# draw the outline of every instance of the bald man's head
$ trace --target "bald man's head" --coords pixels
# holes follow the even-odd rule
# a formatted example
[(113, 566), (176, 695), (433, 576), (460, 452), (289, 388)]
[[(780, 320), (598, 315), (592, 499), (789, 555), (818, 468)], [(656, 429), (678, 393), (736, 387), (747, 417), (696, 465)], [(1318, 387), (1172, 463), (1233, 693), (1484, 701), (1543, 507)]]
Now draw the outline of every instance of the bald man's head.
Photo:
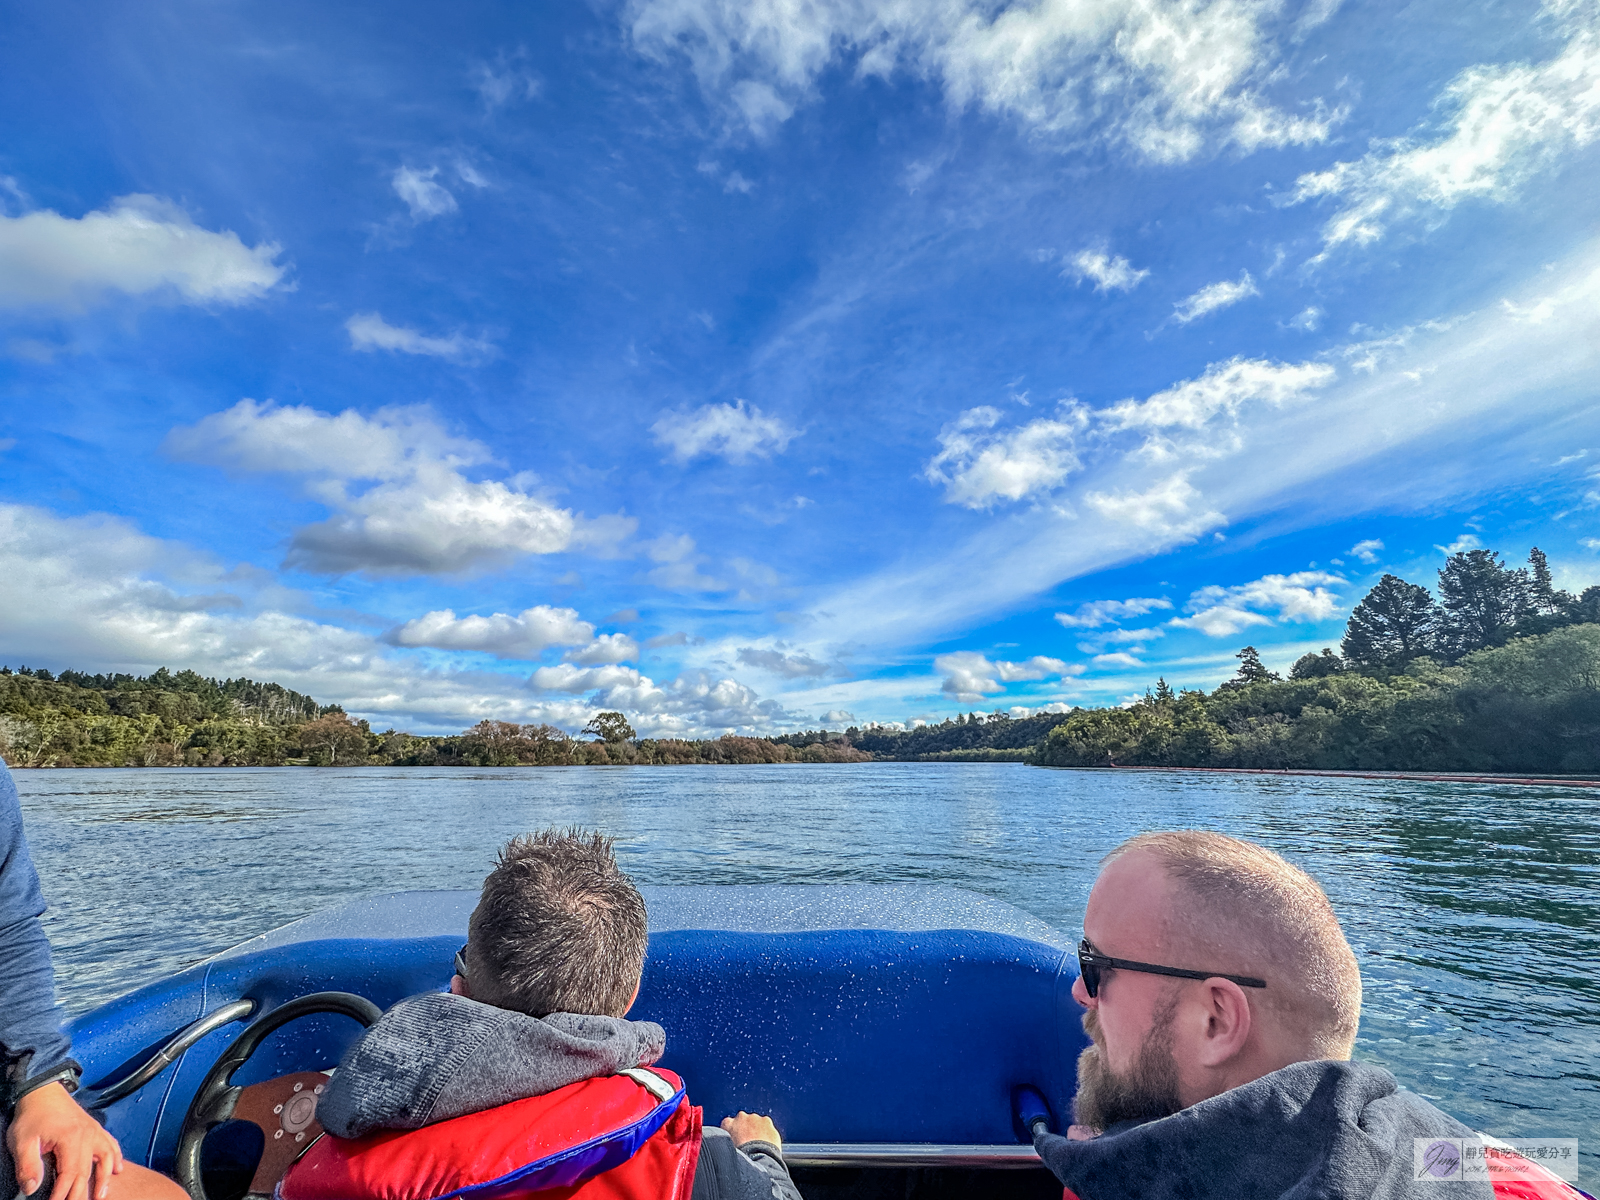
[(1323, 891), (1309, 875), (1264, 847), (1202, 830), (1138, 834), (1112, 851), (1106, 862), (1137, 852), (1155, 859), (1172, 885), (1171, 898), (1159, 934), (1168, 964), (1203, 963), (1202, 969), (1259, 976), (1269, 985), (1249, 999), (1307, 1059), (1349, 1057), (1358, 1026), (1361, 1002), (1361, 981), (1356, 960)]

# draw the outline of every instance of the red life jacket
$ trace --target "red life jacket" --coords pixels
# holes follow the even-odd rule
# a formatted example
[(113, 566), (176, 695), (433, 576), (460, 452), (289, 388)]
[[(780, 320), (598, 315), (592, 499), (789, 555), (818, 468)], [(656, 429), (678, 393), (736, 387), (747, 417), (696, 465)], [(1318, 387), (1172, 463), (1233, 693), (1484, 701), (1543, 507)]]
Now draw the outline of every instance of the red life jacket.
[(703, 1113), (689, 1104), (680, 1078), (667, 1070), (635, 1068), (620, 1074), (589, 1079), (547, 1093), (409, 1131), (382, 1130), (353, 1140), (324, 1135), (311, 1146), (275, 1189), (276, 1200), (499, 1200), (535, 1195), (541, 1200), (689, 1200), (700, 1149)]

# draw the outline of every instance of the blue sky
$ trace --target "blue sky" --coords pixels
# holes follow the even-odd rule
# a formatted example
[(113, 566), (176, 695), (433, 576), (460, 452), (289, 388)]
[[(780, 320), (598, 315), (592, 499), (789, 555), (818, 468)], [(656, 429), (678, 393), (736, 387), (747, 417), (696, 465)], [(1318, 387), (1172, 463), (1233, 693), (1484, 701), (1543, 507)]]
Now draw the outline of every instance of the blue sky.
[(1213, 687), (1248, 642), (1274, 667), (1338, 640), (1349, 609), (1384, 570), (1430, 585), (1448, 547), (1543, 548), (1568, 587), (1600, 581), (1600, 4), (1571, 0), (1521, 3), (1069, 0), (640, 0), (582, 5), (6, 4), (0, 100), (0, 662), (100, 671), (176, 667), (280, 681), (389, 727), (451, 732), (484, 717), (576, 727), (612, 707), (649, 735), (751, 732), (1120, 701), (1154, 682)]

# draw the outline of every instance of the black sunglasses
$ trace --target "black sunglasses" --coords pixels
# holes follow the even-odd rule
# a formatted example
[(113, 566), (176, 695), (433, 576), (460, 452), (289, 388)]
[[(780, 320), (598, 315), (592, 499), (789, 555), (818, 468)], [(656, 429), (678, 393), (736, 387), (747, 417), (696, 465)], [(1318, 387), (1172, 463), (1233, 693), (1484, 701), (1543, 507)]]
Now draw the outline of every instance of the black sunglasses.
[(1105, 956), (1095, 949), (1087, 939), (1082, 939), (1078, 948), (1080, 974), (1089, 998), (1097, 997), (1103, 971), (1112, 968), (1189, 979), (1202, 980), (1212, 978), (1223, 978), (1245, 987), (1266, 988), (1266, 982), (1257, 978), (1232, 975), (1216, 972), (1206, 972), (1155, 965)]
[(454, 959), (454, 973), (465, 980), (468, 976), (465, 958), (468, 946), (464, 945), (461, 949), (456, 952)]

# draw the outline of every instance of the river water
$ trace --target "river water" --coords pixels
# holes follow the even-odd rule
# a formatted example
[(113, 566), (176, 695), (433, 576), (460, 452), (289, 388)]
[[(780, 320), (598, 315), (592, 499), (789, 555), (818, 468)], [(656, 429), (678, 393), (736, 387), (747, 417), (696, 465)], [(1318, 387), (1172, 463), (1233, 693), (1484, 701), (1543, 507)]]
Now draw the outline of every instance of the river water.
[(656, 768), (91, 770), (15, 771), (32, 850), (53, 907), (47, 917), (62, 999), (75, 1014), (284, 922), (357, 896), (405, 889), (476, 888), (505, 838), (536, 827), (579, 824), (616, 834), (624, 867), (641, 883), (789, 883), (942, 881), (1001, 898), (1075, 935), (1099, 857), (1125, 837), (1150, 828), (1204, 827), (1259, 841), (1295, 860), (1323, 882), (1362, 964), (1366, 1004), (1356, 1056), (1389, 1067), (1404, 1083), (1477, 1128), (1503, 1137), (1579, 1137), (1588, 1184), (1600, 1177), (1600, 795), (1563, 787), (1157, 772), (1052, 771), (1012, 764), (949, 763)]

